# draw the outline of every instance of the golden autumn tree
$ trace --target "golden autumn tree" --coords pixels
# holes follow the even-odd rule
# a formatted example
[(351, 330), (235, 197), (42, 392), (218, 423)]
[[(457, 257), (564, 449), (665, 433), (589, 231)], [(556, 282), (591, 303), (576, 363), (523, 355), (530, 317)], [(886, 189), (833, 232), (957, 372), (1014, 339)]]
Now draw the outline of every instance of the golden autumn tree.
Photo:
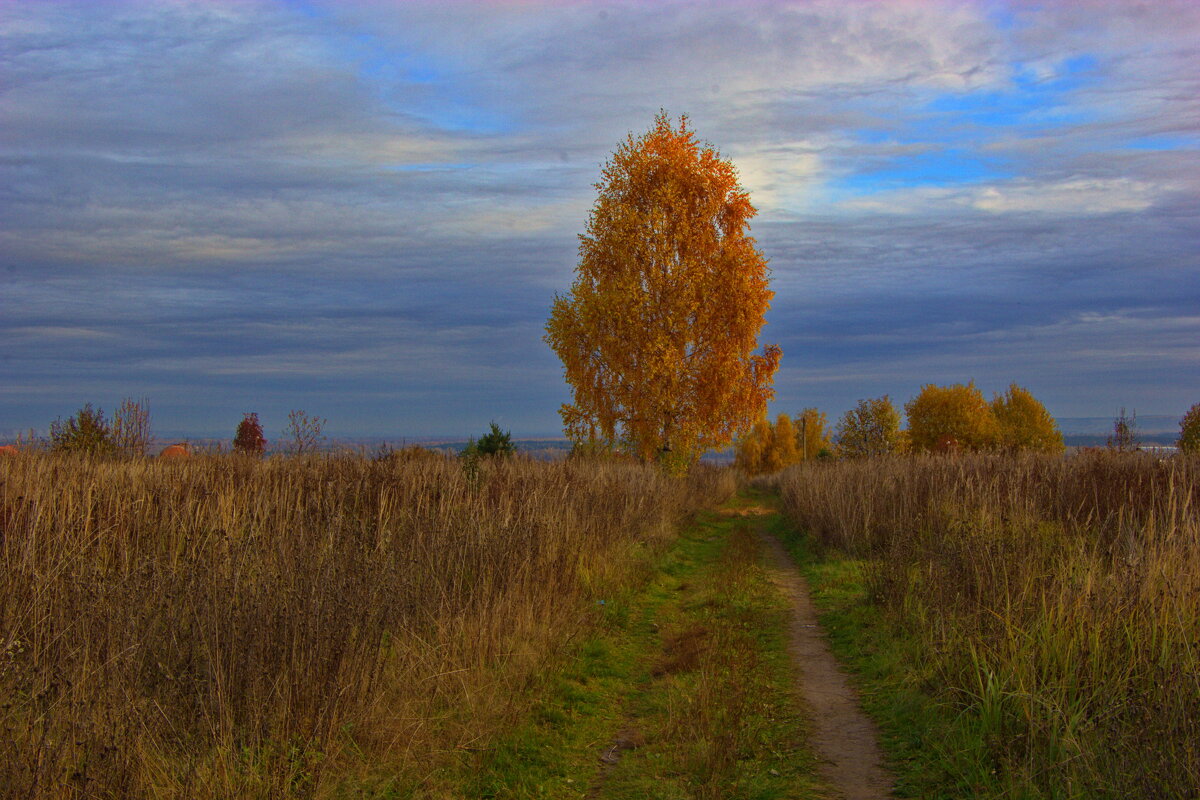
[(777, 472), (799, 461), (800, 457), (797, 448), (797, 433), (792, 419), (787, 414), (779, 414), (774, 425), (764, 416), (757, 421), (746, 434), (739, 439), (735, 451), (735, 466), (752, 475)]
[(1065, 449), (1063, 438), (1057, 423), (1044, 406), (1026, 389), (1013, 383), (1005, 393), (994, 397), (991, 406), (998, 428), (998, 445), (1005, 450), (1030, 450), (1061, 454)]
[(949, 386), (925, 385), (919, 394), (905, 405), (907, 416), (909, 445), (913, 451), (937, 451), (963, 449), (975, 451), (992, 448), (997, 443), (998, 427), (991, 408), (972, 380), (967, 385), (957, 384)]
[(772, 433), (772, 460), (773, 471), (777, 470), (798, 462), (801, 457), (799, 449), (798, 429), (792, 419), (788, 415), (780, 413), (777, 417)]
[(816, 458), (824, 451), (832, 452), (832, 443), (829, 436), (827, 415), (815, 408), (811, 407), (802, 410), (794, 419), (793, 424), (797, 439), (796, 444), (799, 460), (806, 460)]
[(768, 459), (767, 455), (773, 440), (773, 428), (768, 419), (764, 416), (755, 423), (738, 441), (735, 450), (735, 466), (751, 475), (759, 474), (765, 471), (765, 463)]
[(724, 447), (764, 414), (782, 351), (773, 344), (754, 354), (771, 296), (766, 262), (748, 233), (748, 222), (756, 213), (733, 165), (708, 144), (700, 144), (684, 116), (677, 125), (661, 111), (652, 129), (637, 139), (630, 134), (604, 166), (585, 233), (580, 236), (580, 258), (569, 294), (555, 298), (544, 338), (562, 361), (574, 398), (560, 409), (566, 435), (582, 448), (626, 450), (644, 460), (665, 459), (678, 467), (694, 462), (707, 449)]

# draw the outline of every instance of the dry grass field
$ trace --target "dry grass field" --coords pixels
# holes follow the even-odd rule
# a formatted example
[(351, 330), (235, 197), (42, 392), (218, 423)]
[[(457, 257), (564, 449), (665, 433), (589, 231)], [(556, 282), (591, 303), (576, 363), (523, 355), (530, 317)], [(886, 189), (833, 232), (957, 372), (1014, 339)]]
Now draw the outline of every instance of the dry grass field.
[(863, 558), (868, 599), (920, 642), (921, 659), (910, 665), (910, 679), (978, 730), (980, 770), (1003, 797), (1090, 798), (1195, 798), (1200, 796), (1200, 459), (1102, 451), (1067, 457), (977, 456), (880, 459), (811, 464), (785, 472), (779, 481), (785, 507), (796, 524), (829, 548)]
[(440, 457), (251, 459), (203, 456), (176, 462), (23, 455), (0, 463), (0, 794), (25, 798), (97, 797), (160, 798), (339, 796), (372, 786), (439, 797), (439, 766), (484, 745), (525, 711), (525, 688), (568, 642), (595, 622), (598, 594), (635, 576), (682, 516), (732, 493), (732, 476), (703, 469), (680, 481), (630, 464), (483, 459), (474, 465)]

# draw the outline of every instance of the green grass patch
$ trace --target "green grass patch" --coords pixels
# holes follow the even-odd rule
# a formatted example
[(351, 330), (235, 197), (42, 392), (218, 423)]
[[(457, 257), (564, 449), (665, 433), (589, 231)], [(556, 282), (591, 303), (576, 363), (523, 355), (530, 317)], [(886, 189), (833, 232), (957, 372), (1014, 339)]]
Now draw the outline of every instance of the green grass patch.
[(689, 798), (824, 798), (806, 742), (806, 723), (796, 701), (786, 635), (788, 608), (762, 568), (757, 544), (746, 520), (710, 512), (699, 517), (657, 561), (645, 586), (623, 598), (605, 598), (599, 608), (605, 622), (598, 633), (577, 645), (558, 670), (533, 689), (541, 694), (536, 712), (506, 736), (463, 763), (462, 794), (492, 798), (590, 798), (666, 800)]

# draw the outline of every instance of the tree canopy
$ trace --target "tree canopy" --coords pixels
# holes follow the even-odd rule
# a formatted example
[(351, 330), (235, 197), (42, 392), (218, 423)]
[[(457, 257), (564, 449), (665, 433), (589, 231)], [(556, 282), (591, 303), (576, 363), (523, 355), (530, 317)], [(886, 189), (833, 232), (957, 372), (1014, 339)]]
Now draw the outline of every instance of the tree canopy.
[(962, 449), (974, 451), (989, 449), (996, 444), (998, 433), (998, 426), (991, 408), (972, 380), (967, 384), (956, 384), (948, 386), (924, 385), (920, 393), (905, 405), (908, 421), (909, 446), (915, 451), (936, 451)]
[(877, 398), (859, 400), (855, 408), (848, 410), (839, 420), (836, 430), (836, 437), (839, 455), (853, 458), (875, 456), (895, 452), (900, 448), (900, 418), (888, 395)]
[(660, 112), (652, 129), (637, 139), (630, 134), (605, 165), (585, 233), (580, 236), (579, 261), (569, 293), (555, 298), (544, 338), (562, 361), (574, 398), (560, 409), (566, 435), (578, 445), (626, 450), (644, 460), (666, 457), (679, 465), (692, 462), (706, 450), (726, 446), (765, 413), (782, 351), (773, 344), (754, 354), (770, 298), (767, 264), (747, 230), (756, 212), (731, 163), (708, 144), (700, 144), (684, 116), (677, 124)]
[(1043, 405), (1026, 389), (1013, 383), (1004, 394), (995, 396), (990, 406), (997, 423), (998, 433), (998, 445), (1005, 450), (1031, 450), (1055, 453), (1065, 450), (1063, 438), (1056, 422)]

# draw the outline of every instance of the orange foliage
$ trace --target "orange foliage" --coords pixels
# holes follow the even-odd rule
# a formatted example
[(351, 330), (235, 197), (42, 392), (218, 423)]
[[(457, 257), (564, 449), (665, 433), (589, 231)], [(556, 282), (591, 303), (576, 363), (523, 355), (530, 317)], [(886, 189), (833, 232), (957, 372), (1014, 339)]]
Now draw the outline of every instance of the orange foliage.
[(753, 355), (771, 297), (766, 262), (748, 233), (748, 223), (756, 212), (732, 165), (710, 146), (700, 144), (683, 117), (677, 126), (661, 112), (652, 129), (637, 140), (630, 134), (604, 168), (586, 231), (580, 238), (580, 259), (570, 293), (555, 298), (545, 339), (564, 363), (565, 378), (573, 389), (573, 401), (560, 409), (567, 436), (578, 444), (624, 449), (644, 460), (667, 457), (676, 464), (690, 463), (708, 449), (725, 447), (765, 412), (782, 351), (775, 345), (765, 347), (762, 355)]
[(14, 445), (4, 445), (0, 447), (0, 456), (15, 456), (19, 454), (19, 449)]
[[(824, 415), (814, 409), (808, 409), (794, 420), (785, 414), (779, 414), (774, 425), (762, 417), (738, 443), (735, 456), (735, 465), (750, 474), (774, 473), (803, 460), (801, 432), (797, 421), (807, 414), (812, 414), (811, 433), (820, 433), (817, 422), (823, 423)], [(810, 451), (809, 458), (815, 457), (815, 453)]]
[(184, 444), (173, 444), (164, 448), (159, 454), (159, 458), (170, 460), (184, 459), (189, 458), (191, 454), (188, 445)]

